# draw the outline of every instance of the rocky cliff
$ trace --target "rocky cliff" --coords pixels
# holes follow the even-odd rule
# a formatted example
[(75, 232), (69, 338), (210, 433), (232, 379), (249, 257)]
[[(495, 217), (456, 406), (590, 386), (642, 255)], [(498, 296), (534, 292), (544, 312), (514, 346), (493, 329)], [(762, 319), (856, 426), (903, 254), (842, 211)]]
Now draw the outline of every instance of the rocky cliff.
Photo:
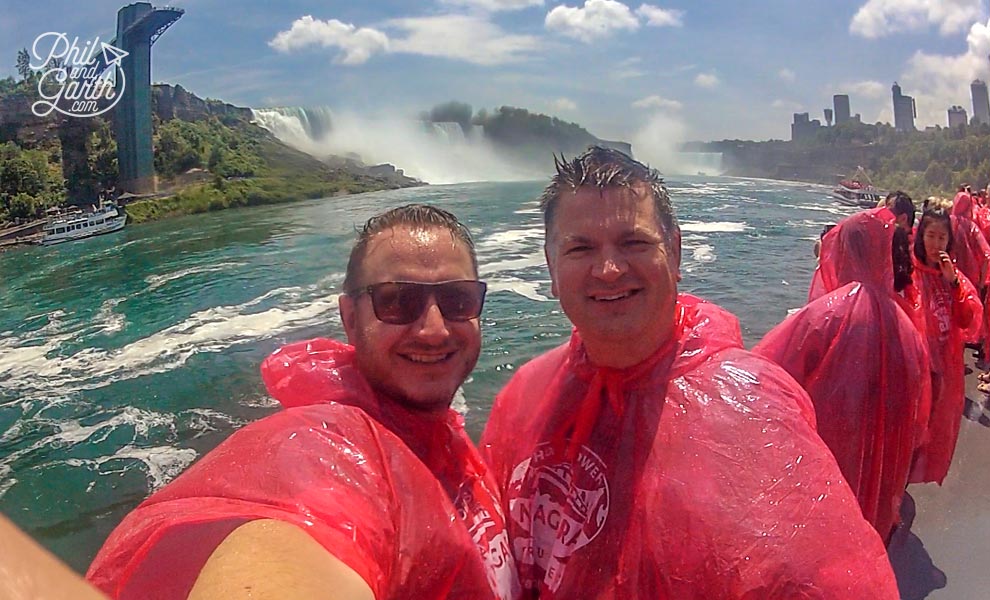
[(156, 84), (152, 86), (152, 111), (162, 121), (177, 119), (188, 121), (200, 121), (214, 116), (219, 118), (232, 117), (249, 123), (252, 119), (252, 113), (250, 108), (239, 107), (217, 100), (204, 100), (189, 92), (180, 85)]

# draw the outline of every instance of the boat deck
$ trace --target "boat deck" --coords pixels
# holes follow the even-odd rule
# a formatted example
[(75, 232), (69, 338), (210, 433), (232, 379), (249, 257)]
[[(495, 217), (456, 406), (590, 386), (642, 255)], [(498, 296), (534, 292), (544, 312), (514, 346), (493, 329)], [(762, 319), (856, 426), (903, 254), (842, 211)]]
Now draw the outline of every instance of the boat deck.
[(888, 550), (903, 600), (985, 600), (990, 597), (990, 569), (987, 562), (990, 557), (990, 407), (986, 396), (976, 389), (978, 382), (971, 350), (966, 350), (968, 374), (966, 380), (966, 408), (952, 465), (942, 487), (934, 483), (910, 485), (905, 496), (901, 512), (903, 524), (893, 535)]

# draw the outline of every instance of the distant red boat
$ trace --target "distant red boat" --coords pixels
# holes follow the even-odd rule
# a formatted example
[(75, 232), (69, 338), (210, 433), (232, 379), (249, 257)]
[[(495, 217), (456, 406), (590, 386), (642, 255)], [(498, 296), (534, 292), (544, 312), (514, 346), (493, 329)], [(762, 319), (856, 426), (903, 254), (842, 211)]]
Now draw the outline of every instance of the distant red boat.
[(870, 181), (864, 170), (860, 167), (852, 178), (843, 180), (832, 190), (830, 195), (837, 201), (845, 205), (866, 208), (876, 207), (880, 200), (885, 197), (885, 193), (877, 189)]

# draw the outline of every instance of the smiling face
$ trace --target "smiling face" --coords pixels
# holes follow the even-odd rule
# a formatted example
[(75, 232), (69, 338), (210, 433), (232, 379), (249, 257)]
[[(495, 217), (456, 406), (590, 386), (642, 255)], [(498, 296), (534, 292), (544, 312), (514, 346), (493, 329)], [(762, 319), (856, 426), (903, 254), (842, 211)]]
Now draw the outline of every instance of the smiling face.
[[(340, 299), (340, 312), (349, 342), (355, 347), (357, 366), (374, 390), (385, 400), (391, 400), (412, 409), (431, 412), (447, 410), (456, 391), (474, 368), (480, 352), (480, 319), (452, 323), (444, 319), (434, 298), (430, 298), (423, 313), (412, 323), (405, 325), (390, 325), (377, 320), (369, 294), (355, 296), (343, 295)], [(439, 227), (413, 227), (403, 225), (381, 231), (370, 239), (362, 262), (356, 288), (391, 281), (430, 283), (478, 278), (465, 243), (454, 239), (450, 231)]]
[(654, 202), (646, 185), (631, 188), (586, 186), (562, 193), (547, 239), (546, 252), (552, 280), (552, 290), (568, 317), (578, 330), (593, 362), (601, 366), (624, 368), (637, 364), (655, 352), (672, 334), (679, 270), (679, 242), (668, 243), (656, 217)]

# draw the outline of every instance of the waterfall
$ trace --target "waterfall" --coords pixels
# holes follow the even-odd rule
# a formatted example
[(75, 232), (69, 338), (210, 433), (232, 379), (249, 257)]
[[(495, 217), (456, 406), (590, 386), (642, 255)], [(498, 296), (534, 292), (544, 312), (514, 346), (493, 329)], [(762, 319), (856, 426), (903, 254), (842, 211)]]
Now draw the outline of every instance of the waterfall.
[(333, 111), (328, 107), (322, 106), (313, 108), (291, 107), (282, 107), (266, 109), (252, 109), (254, 119), (257, 124), (273, 133), (277, 138), (290, 145), (300, 149), (308, 149), (325, 140), (330, 134), (333, 128)]
[(255, 123), (269, 131), (283, 143), (321, 159), (332, 155), (353, 157), (367, 165), (387, 163), (404, 170), (405, 174), (430, 183), (450, 183), (472, 181), (506, 181), (535, 179), (546, 176), (542, 169), (533, 165), (517, 163), (503, 156), (484, 138), (483, 128), (471, 125), (466, 130), (454, 122), (432, 123), (395, 115), (366, 116), (342, 111), (335, 113), (328, 107), (310, 108), (279, 108), (252, 109)]

